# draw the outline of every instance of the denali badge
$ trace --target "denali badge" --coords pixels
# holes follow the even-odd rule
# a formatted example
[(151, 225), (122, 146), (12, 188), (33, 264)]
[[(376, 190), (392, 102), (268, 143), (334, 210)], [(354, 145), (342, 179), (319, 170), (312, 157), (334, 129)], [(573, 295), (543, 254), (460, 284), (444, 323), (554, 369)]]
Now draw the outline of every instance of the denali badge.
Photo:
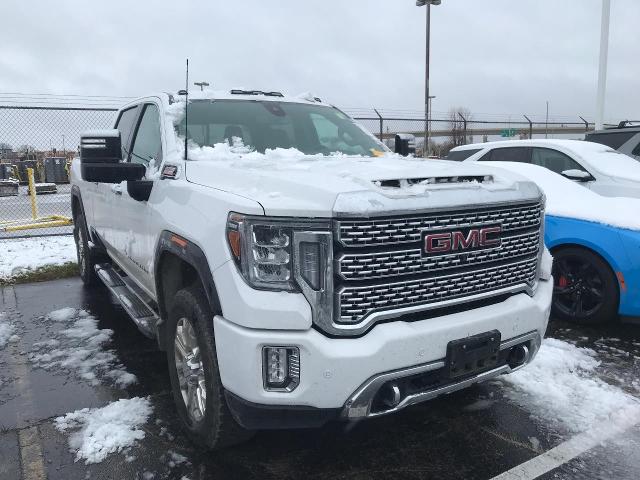
[(435, 233), (423, 232), (423, 255), (449, 254), (464, 251), (471, 251), (497, 247), (501, 245), (501, 239), (499, 234), (503, 231), (501, 225), (496, 225), (480, 228), (469, 228), (465, 229), (444, 231)]

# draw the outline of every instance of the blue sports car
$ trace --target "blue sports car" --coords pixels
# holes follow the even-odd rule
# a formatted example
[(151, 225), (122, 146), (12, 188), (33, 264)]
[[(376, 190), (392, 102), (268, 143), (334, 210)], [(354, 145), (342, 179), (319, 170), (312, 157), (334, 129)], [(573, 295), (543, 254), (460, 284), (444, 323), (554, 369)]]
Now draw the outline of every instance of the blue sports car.
[(547, 215), (545, 225), (545, 242), (554, 257), (554, 287), (553, 312), (559, 318), (584, 323), (602, 323), (615, 318), (616, 314), (629, 319), (640, 317), (640, 231), (620, 228), (584, 220)]
[(552, 307), (555, 317), (578, 323), (595, 324), (616, 320), (619, 315), (623, 320), (640, 320), (640, 199), (616, 197), (603, 197), (564, 177), (539, 166), (507, 162), (496, 162), (495, 165), (523, 175), (536, 182), (545, 193), (547, 201), (545, 228), (545, 243), (553, 256), (554, 296)]

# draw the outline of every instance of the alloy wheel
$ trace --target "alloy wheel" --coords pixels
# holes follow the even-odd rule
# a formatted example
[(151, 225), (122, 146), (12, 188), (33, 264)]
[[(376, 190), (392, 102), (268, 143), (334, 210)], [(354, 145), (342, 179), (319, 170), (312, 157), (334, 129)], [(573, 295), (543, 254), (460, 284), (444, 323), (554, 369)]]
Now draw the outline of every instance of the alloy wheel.
[(564, 314), (577, 319), (588, 317), (600, 309), (604, 301), (604, 295), (605, 283), (598, 270), (593, 264), (578, 256), (567, 256), (560, 259), (554, 265), (554, 276), (555, 280), (554, 291), (554, 302), (557, 309)]
[(179, 386), (187, 413), (192, 422), (200, 422), (206, 413), (206, 388), (204, 368), (193, 325), (189, 319), (183, 317), (178, 320), (175, 334), (174, 347), (175, 364)]

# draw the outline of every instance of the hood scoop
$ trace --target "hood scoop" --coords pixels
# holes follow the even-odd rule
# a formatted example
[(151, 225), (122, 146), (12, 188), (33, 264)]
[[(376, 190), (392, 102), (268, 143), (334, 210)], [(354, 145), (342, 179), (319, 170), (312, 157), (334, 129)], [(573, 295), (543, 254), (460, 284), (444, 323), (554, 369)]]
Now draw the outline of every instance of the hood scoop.
[(379, 188), (388, 189), (401, 189), (421, 185), (459, 184), (472, 183), (478, 183), (485, 184), (494, 182), (493, 176), (489, 175), (466, 175), (464, 176), (440, 176), (404, 179), (396, 179), (374, 180), (371, 182)]

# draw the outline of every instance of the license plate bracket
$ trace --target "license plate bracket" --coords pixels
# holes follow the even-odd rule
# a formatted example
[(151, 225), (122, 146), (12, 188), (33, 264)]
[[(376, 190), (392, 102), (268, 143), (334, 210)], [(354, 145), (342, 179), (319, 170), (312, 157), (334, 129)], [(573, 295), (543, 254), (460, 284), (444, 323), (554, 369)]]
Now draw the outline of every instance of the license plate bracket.
[(452, 341), (448, 343), (445, 367), (448, 377), (452, 379), (460, 377), (472, 375), (479, 372), (491, 369), (497, 365), (500, 349), (501, 335), (498, 329), (488, 332), (465, 338)]

